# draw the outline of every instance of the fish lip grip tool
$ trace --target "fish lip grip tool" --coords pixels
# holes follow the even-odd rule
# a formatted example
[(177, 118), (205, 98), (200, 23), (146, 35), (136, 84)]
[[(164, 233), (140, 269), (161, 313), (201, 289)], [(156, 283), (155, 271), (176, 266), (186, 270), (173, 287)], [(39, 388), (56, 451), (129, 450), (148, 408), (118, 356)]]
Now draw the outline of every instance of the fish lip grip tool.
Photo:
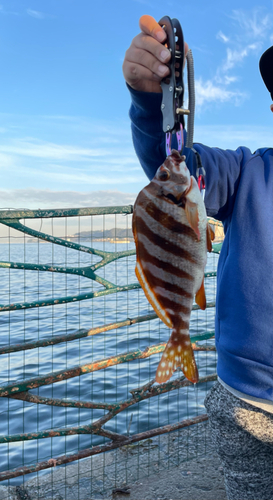
[(180, 23), (176, 18), (172, 19), (165, 15), (159, 22), (159, 25), (165, 30), (167, 37), (165, 45), (169, 50), (171, 54), (171, 58), (168, 64), (171, 73), (161, 81), (162, 95), (162, 100), (161, 109), (163, 117), (163, 130), (166, 134), (166, 152), (167, 156), (171, 154), (171, 137), (174, 132), (177, 135), (178, 151), (181, 152), (183, 147), (184, 114), (189, 114), (189, 111), (183, 109), (184, 94), (183, 67), (185, 54), (183, 33)]
[(205, 195), (205, 170), (202, 164), (200, 155), (193, 147), (195, 100), (194, 69), (193, 59), (191, 50), (189, 49), (186, 55), (188, 75), (188, 109), (183, 109), (184, 95), (184, 88), (183, 71), (185, 55), (184, 38), (181, 26), (177, 19), (165, 16), (159, 21), (159, 25), (165, 30), (167, 37), (165, 45), (169, 50), (171, 54), (171, 58), (168, 64), (171, 73), (161, 81), (162, 95), (161, 109), (163, 118), (163, 130), (166, 135), (166, 155), (169, 156), (172, 150), (171, 145), (172, 134), (176, 133), (177, 139), (177, 149), (181, 154), (184, 144), (184, 130), (185, 124), (184, 119), (184, 115), (188, 115), (187, 126), (187, 136), (186, 147), (192, 150), (196, 158), (196, 177), (198, 180), (198, 186), (204, 197)]

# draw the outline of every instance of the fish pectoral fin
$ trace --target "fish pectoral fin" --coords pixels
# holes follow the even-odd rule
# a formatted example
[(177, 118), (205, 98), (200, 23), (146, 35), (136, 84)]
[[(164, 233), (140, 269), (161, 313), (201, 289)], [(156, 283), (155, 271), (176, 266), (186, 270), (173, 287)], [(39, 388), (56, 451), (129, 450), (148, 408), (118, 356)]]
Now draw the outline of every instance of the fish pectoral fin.
[(172, 334), (168, 342), (157, 369), (155, 380), (159, 383), (163, 383), (169, 380), (176, 368), (181, 367), (184, 374), (187, 379), (194, 383), (198, 382), (199, 378), (198, 372), (191, 343), (190, 338), (188, 333), (183, 333), (179, 331), (173, 330)]
[(187, 219), (191, 227), (194, 231), (196, 234), (198, 238), (198, 240), (200, 240), (199, 221), (198, 209), (198, 205), (187, 198), (186, 200), (185, 207), (185, 211)]
[(207, 309), (206, 308), (206, 300), (204, 282), (204, 277), (200, 288), (197, 292), (195, 297), (195, 301), (199, 307), (203, 310)]
[(212, 242), (215, 238), (215, 231), (214, 226), (213, 226), (208, 223), (207, 225), (206, 232), (207, 245), (207, 249), (210, 253), (212, 250)]
[(208, 223), (209, 230), (211, 241), (214, 241), (215, 237), (215, 225)]

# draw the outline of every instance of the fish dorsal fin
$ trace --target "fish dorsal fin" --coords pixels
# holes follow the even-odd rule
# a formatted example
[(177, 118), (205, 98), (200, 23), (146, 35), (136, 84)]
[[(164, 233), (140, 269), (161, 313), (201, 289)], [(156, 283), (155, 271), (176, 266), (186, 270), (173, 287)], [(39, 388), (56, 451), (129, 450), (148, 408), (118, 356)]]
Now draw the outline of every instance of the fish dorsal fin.
[(195, 298), (195, 300), (197, 304), (202, 310), (206, 309), (206, 300), (204, 284), (204, 277), (200, 288), (197, 292)]
[(163, 322), (167, 326), (170, 328), (174, 327), (169, 317), (158, 300), (154, 291), (147, 281), (146, 277), (141, 264), (137, 261), (135, 272), (138, 280), (144, 292), (147, 299), (155, 311), (158, 316)]
[(198, 209), (198, 205), (194, 202), (193, 202), (188, 199), (186, 199), (185, 207), (185, 211), (187, 219), (191, 227), (194, 231), (196, 234), (198, 238), (198, 240), (200, 240), (199, 221)]

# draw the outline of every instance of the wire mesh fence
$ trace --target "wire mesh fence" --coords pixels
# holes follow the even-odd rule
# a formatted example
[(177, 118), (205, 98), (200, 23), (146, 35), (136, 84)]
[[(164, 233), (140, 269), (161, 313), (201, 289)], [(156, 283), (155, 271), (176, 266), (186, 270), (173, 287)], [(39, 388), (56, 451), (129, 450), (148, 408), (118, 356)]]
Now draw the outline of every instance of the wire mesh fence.
[(135, 250), (131, 228), (132, 206), (42, 211), (0, 211), (1, 274), (0, 307), (1, 400), (0, 475), (6, 498), (20, 498), (19, 493), (31, 491), (31, 498), (84, 498), (102, 498), (129, 478), (137, 480), (140, 473), (150, 474), (205, 453), (210, 444), (207, 439), (206, 424), (195, 426), (190, 424), (206, 421), (203, 400), (215, 377), (216, 357), (213, 341), (216, 267), (221, 244), (216, 243), (207, 263), (205, 285), (208, 305), (204, 312), (193, 306), (190, 331), (201, 381), (194, 386), (177, 371), (169, 382), (160, 385), (153, 383), (158, 362), (169, 336), (169, 329), (157, 318), (146, 299), (135, 277)]

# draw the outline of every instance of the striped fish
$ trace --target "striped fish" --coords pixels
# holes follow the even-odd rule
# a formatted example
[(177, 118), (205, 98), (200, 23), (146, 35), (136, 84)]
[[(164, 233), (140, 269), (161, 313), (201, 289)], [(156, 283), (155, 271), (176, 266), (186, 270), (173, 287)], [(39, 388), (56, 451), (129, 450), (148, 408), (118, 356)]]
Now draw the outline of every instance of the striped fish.
[(189, 328), (190, 316), (194, 297), (201, 309), (205, 309), (206, 303), (204, 284), (204, 270), (207, 258), (207, 247), (211, 252), (211, 243), (205, 207), (195, 178), (191, 176), (185, 162), (185, 156), (181, 156), (177, 151), (173, 150), (171, 154), (158, 169), (154, 178), (139, 194), (134, 205), (133, 218), (133, 230), (136, 247), (136, 275), (143, 290), (148, 300), (161, 320), (170, 328), (172, 332), (156, 372), (156, 381), (161, 384), (169, 379), (176, 368), (180, 367), (187, 378), (194, 383), (198, 381), (198, 371), (195, 361), (189, 334)]

